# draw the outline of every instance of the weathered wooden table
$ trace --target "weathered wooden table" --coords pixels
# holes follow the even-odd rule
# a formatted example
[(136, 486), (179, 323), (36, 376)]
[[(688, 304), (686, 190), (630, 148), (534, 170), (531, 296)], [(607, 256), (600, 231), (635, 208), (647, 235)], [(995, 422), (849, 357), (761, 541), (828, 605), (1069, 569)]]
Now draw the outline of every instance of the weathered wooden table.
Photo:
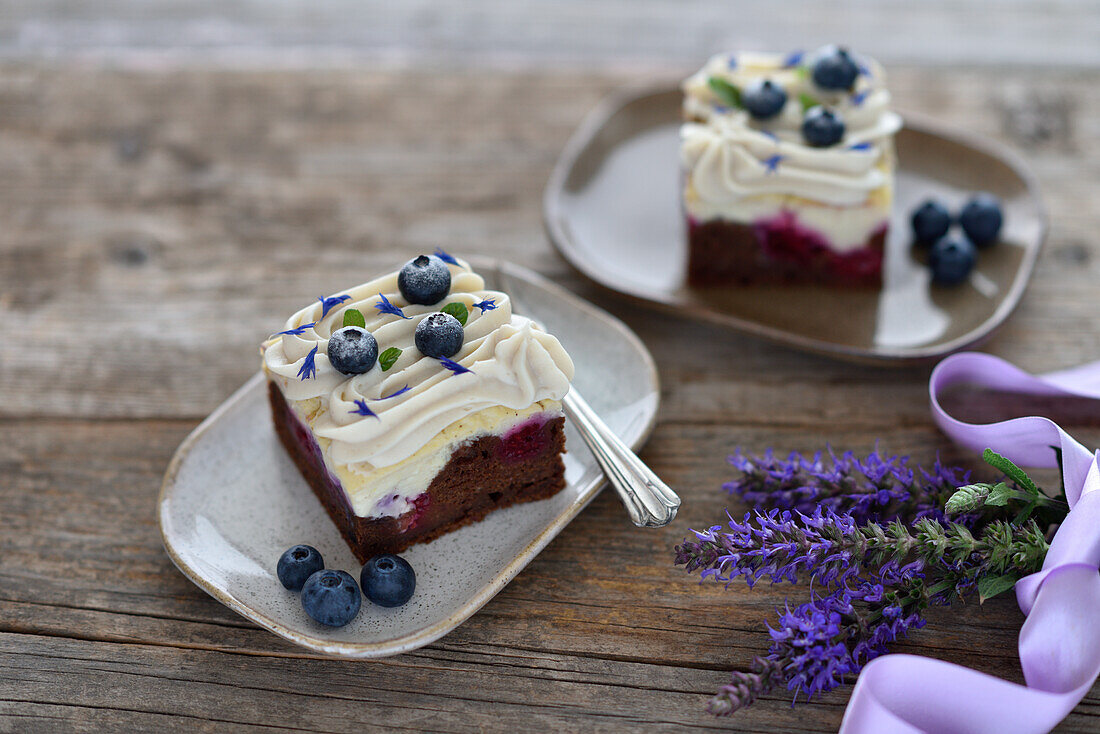
[[(540, 193), (559, 149), (584, 112), (627, 76), (381, 72), (121, 72), (10, 64), (0, 68), (0, 730), (421, 730), (448, 731), (725, 729), (792, 732), (836, 730), (850, 688), (793, 709), (784, 691), (730, 720), (715, 720), (702, 711), (710, 694), (767, 643), (763, 620), (785, 599), (788, 589), (705, 586), (672, 565), (672, 547), (691, 528), (719, 522), (728, 502), (719, 485), (733, 475), (724, 458), (733, 449), (873, 448), (975, 465), (930, 423), (925, 390), (928, 368), (888, 369), (852, 366), (786, 350), (628, 305), (578, 279), (543, 240)], [(653, 350), (664, 382), (660, 422), (642, 456), (685, 497), (678, 521), (664, 530), (634, 529), (612, 492), (605, 492), (501, 594), (455, 632), (423, 650), (380, 661), (352, 662), (311, 655), (237, 617), (184, 579), (163, 553), (153, 510), (161, 476), (176, 446), (200, 420), (258, 368), (258, 342), (300, 304), (437, 244), (453, 252), (500, 256), (534, 267), (623, 318)], [(1027, 156), (1043, 185), (1054, 223), (1049, 244), (1022, 307), (986, 348), (1033, 370), (1051, 369), (1100, 358), (1100, 218), (1094, 200), (1100, 179), (1100, 73), (896, 70), (891, 73), (897, 104), (1006, 140)], [(1010, 596), (940, 611), (900, 649), (936, 656), (1021, 681), (1015, 647), (1021, 616)], [(1053, 406), (1068, 428), (1090, 445), (1100, 445), (1096, 407)], [(1100, 687), (1095, 688), (1059, 731), (1100, 731)], [(969, 412), (989, 418), (1050, 406), (994, 398), (970, 401)]]

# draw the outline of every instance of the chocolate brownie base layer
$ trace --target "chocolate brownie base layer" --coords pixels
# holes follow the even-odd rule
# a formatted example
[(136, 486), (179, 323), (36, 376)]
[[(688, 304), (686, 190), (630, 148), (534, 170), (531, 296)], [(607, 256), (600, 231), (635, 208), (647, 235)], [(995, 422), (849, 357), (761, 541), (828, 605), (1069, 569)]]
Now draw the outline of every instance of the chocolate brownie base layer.
[(275, 384), (269, 382), (269, 396), (276, 430), (281, 442), (361, 564), (378, 554), (400, 552), (417, 543), (429, 542), (449, 532), (482, 519), (491, 512), (518, 503), (549, 498), (565, 487), (563, 462), (561, 456), (565, 449), (564, 417), (533, 424), (505, 437), (483, 436), (459, 447), (432, 481), (426, 491), (414, 500), (415, 509), (397, 518), (363, 518), (354, 514), (342, 488), (325, 467), (315, 440), (294, 414)]
[(882, 266), (886, 232), (885, 226), (874, 233), (865, 246), (848, 253), (838, 253), (822, 244), (820, 236), (801, 228), (787, 220), (775, 224), (753, 225), (718, 219), (702, 222), (688, 221), (689, 260), (688, 269), (688, 284), (695, 287), (765, 284), (816, 284), (855, 287), (882, 287)]

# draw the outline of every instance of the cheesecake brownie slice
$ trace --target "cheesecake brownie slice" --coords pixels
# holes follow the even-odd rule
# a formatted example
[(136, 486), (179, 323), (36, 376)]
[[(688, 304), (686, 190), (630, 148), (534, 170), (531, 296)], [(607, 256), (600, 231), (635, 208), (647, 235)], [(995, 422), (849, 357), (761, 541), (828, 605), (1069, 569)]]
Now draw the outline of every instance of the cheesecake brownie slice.
[(759, 283), (816, 283), (841, 286), (880, 286), (883, 256), (893, 195), (895, 158), (893, 139), (902, 119), (891, 110), (883, 69), (875, 62), (832, 45), (812, 54), (725, 54), (716, 56), (683, 84), (685, 122), (681, 129), (682, 203), (689, 246), (688, 283), (695, 286), (740, 285)]
[(308, 306), (289, 319), (284, 330), (263, 343), (262, 354), (276, 431), (286, 450), (360, 561), (381, 553), (394, 553), (479, 520), (495, 509), (551, 496), (563, 488), (564, 419), (560, 402), (568, 390), (574, 366), (558, 340), (531, 321), (512, 313), (508, 295), (486, 289), (484, 280), (465, 263), (441, 252), (413, 259), (400, 270)]

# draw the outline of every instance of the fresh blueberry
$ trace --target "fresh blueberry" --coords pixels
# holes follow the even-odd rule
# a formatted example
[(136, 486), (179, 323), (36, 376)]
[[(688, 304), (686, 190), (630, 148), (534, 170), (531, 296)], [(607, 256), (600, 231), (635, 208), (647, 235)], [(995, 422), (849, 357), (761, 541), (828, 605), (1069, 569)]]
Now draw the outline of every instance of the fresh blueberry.
[(837, 143), (843, 138), (845, 131), (845, 124), (837, 112), (822, 106), (816, 106), (811, 108), (805, 113), (801, 129), (803, 137), (808, 144), (815, 147), (824, 147), (831, 146)]
[(911, 223), (914, 236), (917, 241), (926, 244), (930, 244), (936, 242), (946, 234), (950, 226), (951, 220), (950, 214), (945, 206), (935, 199), (927, 199), (917, 208), (913, 212), (911, 216)]
[(812, 67), (812, 77), (815, 84), (822, 89), (833, 90), (848, 90), (852, 88), (859, 73), (859, 66), (851, 57), (847, 49), (831, 45), (825, 47), (817, 52)]
[(418, 324), (415, 330), (414, 341), (418, 350), (426, 356), (437, 358), (447, 358), (453, 356), (461, 349), (464, 339), (464, 333), (462, 325), (456, 318), (446, 313), (438, 312), (429, 315)]
[(769, 80), (757, 80), (748, 85), (742, 93), (742, 103), (753, 118), (760, 120), (770, 119), (778, 114), (783, 108), (787, 100), (787, 94), (781, 86)]
[(314, 573), (306, 581), (302, 589), (301, 602), (306, 613), (317, 622), (332, 627), (342, 627), (353, 620), (361, 608), (362, 599), (359, 587), (351, 575), (341, 570), (322, 570)]
[(931, 248), (929, 254), (929, 263), (931, 270), (933, 282), (943, 285), (953, 285), (958, 284), (966, 280), (974, 266), (976, 259), (976, 250), (973, 244), (964, 239), (945, 238), (938, 241)]
[(361, 374), (370, 370), (376, 363), (378, 356), (378, 346), (375, 337), (364, 328), (356, 326), (345, 326), (332, 333), (328, 343), (327, 354), (331, 364), (338, 371), (344, 374)]
[(988, 193), (977, 193), (963, 207), (959, 215), (959, 222), (970, 241), (979, 246), (989, 245), (997, 240), (1003, 223), (1003, 215), (1000, 202), (996, 197)]
[(300, 591), (308, 578), (314, 573), (324, 568), (324, 561), (318, 550), (308, 545), (296, 545), (286, 550), (279, 559), (277, 567), (277, 575), (284, 587), (292, 591)]
[(415, 572), (410, 564), (400, 556), (387, 554), (371, 558), (362, 570), (360, 579), (364, 595), (375, 604), (385, 607), (396, 607), (405, 604), (414, 593), (416, 584)]
[(433, 305), (439, 302), (449, 293), (451, 285), (451, 273), (445, 262), (436, 256), (421, 255), (405, 263), (398, 275), (398, 287), (402, 295), (409, 304)]

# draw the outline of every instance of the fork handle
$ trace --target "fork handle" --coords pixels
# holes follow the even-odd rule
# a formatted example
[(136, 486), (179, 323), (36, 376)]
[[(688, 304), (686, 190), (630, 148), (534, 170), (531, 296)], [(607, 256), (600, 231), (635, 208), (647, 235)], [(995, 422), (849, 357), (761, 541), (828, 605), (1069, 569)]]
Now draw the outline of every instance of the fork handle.
[(572, 389), (562, 401), (567, 416), (578, 430), (610, 482), (623, 502), (634, 525), (641, 527), (663, 527), (673, 520), (681, 503), (680, 498), (649, 469), (638, 457), (602, 420), (580, 394)]

